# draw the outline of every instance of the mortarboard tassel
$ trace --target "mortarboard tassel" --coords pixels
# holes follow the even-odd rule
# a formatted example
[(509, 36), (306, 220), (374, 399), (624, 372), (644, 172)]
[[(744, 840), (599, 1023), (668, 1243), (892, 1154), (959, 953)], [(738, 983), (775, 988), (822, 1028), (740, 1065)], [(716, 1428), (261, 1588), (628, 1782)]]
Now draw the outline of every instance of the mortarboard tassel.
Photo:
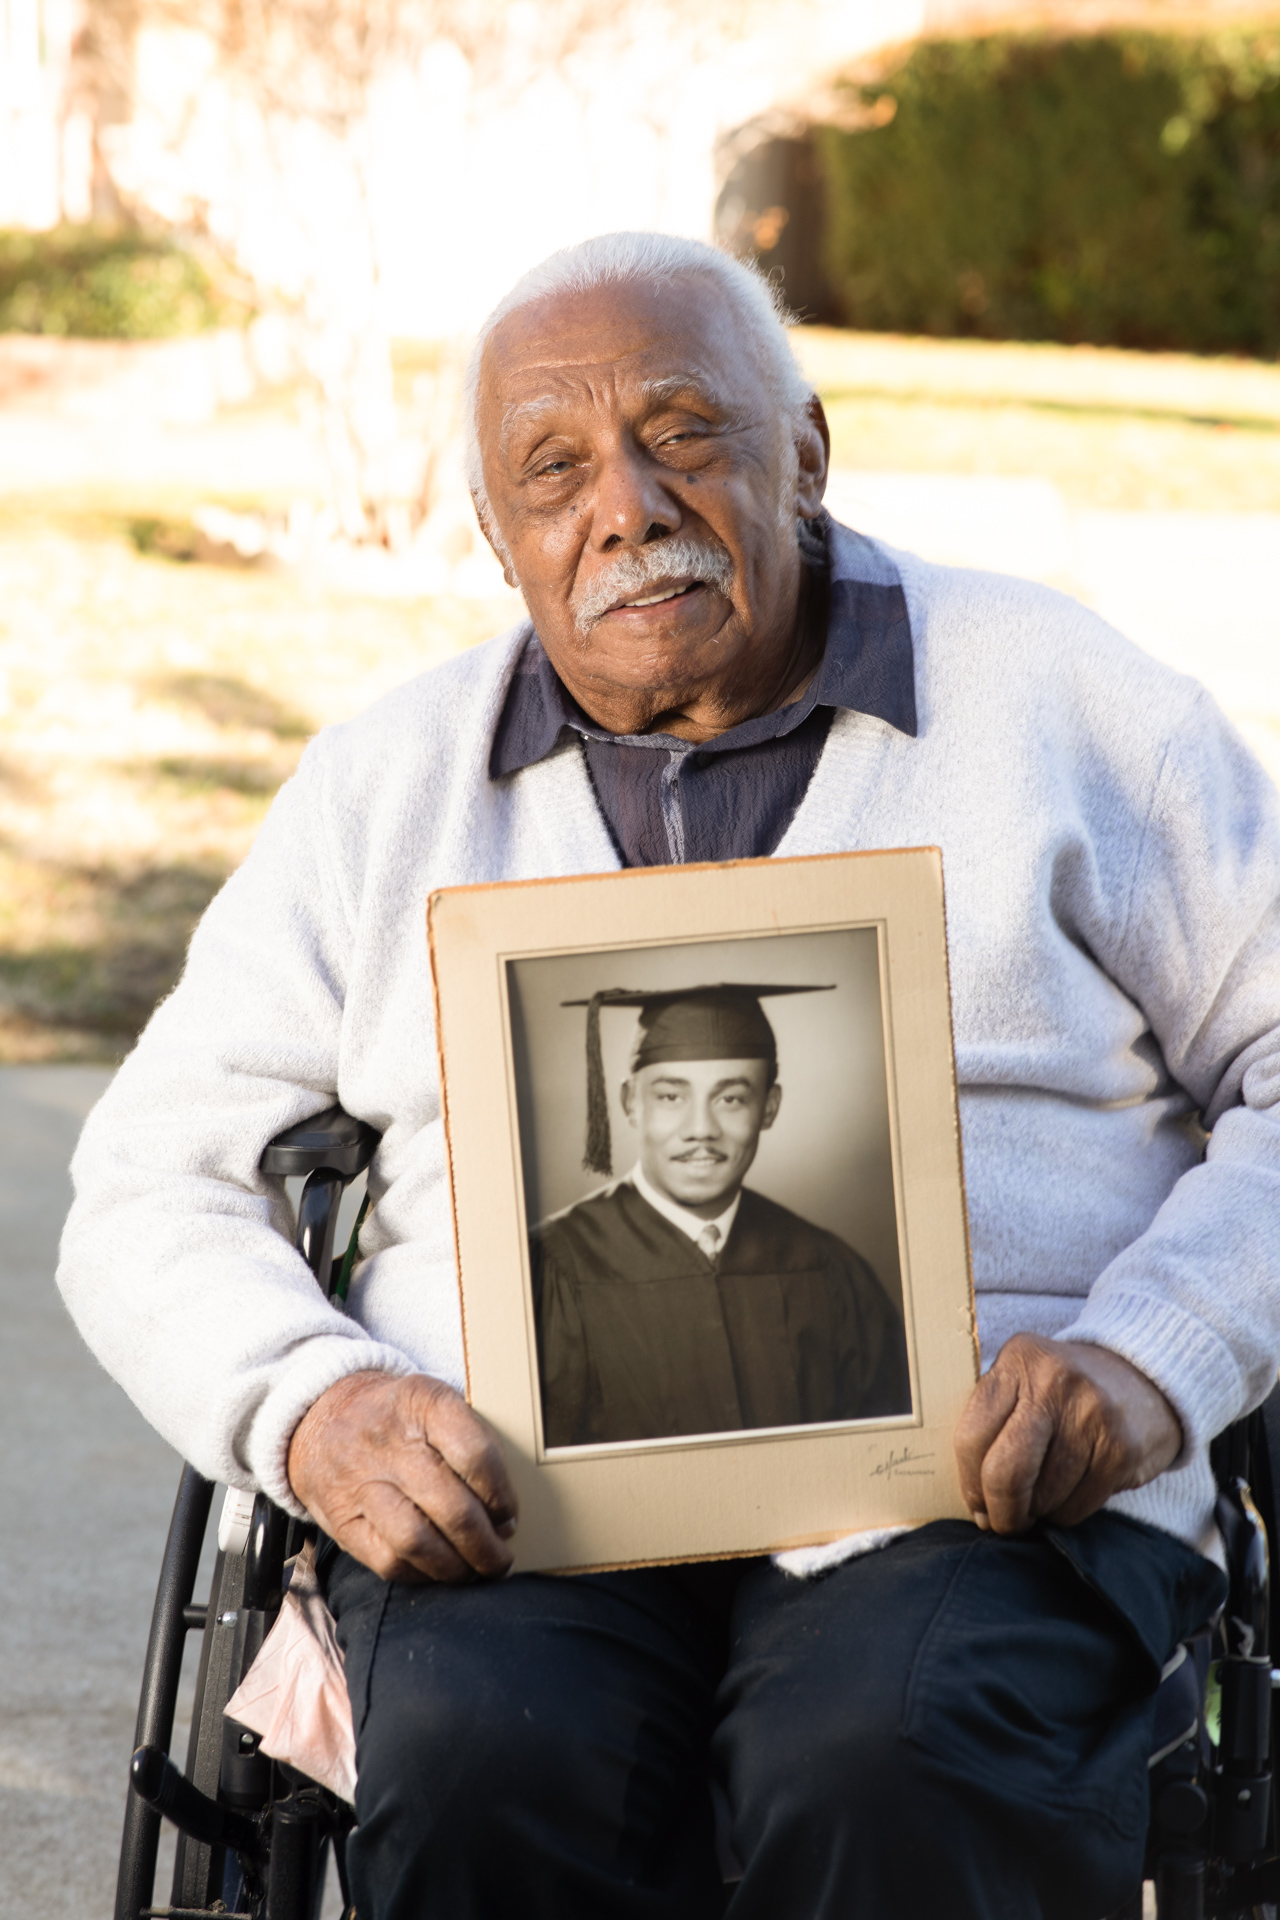
[(587, 1020), (587, 1137), (583, 1164), (584, 1170), (610, 1176), (612, 1172), (611, 1137), (600, 1028), (600, 1010), (606, 994), (598, 991), (589, 1001)]

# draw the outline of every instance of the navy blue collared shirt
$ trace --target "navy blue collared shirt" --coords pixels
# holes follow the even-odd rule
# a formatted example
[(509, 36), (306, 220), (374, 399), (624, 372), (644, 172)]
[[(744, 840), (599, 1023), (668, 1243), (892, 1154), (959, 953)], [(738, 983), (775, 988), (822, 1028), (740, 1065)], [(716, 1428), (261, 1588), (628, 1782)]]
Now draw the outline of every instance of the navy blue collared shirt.
[(902, 586), (839, 577), (824, 555), (825, 590), (815, 601), (826, 613), (826, 641), (819, 665), (800, 699), (697, 745), (666, 734), (623, 736), (608, 733), (589, 718), (566, 691), (532, 628), (518, 660), (491, 749), (490, 776), (504, 779), (548, 756), (569, 733), (580, 740), (597, 800), (623, 864), (628, 867), (750, 858), (774, 852), (808, 789), (836, 710), (843, 708), (877, 716), (907, 735), (917, 734), (913, 647)]

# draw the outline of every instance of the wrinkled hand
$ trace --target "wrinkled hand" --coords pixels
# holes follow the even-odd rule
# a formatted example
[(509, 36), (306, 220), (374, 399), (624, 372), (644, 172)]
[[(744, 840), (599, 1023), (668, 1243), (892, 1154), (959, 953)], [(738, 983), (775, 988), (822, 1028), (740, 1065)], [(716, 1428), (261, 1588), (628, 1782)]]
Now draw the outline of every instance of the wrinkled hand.
[(288, 1454), (288, 1479), (299, 1502), (338, 1544), (385, 1580), (458, 1582), (505, 1574), (512, 1562), (509, 1541), (516, 1529), (517, 1501), (496, 1437), (459, 1394), (441, 1381), (422, 1375), (399, 1378), (376, 1371), (347, 1376), (325, 1392), (309, 1409), (293, 1435)]
[(955, 1432), (962, 1495), (979, 1525), (1003, 1534), (1023, 1532), (1042, 1516), (1064, 1525), (1076, 1525), (1102, 1507), (1111, 1494), (1145, 1485), (1171, 1464), (1182, 1448), (1181, 1425), (1161, 1391), (1133, 1365), (1106, 1348), (1021, 1334), (1011, 1337), (972, 1394)]

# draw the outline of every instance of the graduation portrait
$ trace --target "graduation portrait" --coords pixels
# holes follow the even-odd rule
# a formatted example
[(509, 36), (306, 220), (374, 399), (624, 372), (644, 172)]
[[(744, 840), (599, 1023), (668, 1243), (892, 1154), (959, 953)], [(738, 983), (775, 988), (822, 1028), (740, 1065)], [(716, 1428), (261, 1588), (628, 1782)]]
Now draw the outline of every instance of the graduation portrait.
[(816, 1546), (859, 1529), (914, 1524), (965, 1512), (950, 1434), (978, 1374), (951, 1031), (941, 860), (935, 848), (919, 848), (627, 871), (444, 889), (430, 896), (427, 913), (468, 1398), (498, 1439), (518, 1493), (517, 1569), (571, 1571)]
[(912, 1413), (885, 1056), (883, 993), (875, 927), (516, 959), (506, 965), (544, 1447), (607, 1446), (887, 1419)]

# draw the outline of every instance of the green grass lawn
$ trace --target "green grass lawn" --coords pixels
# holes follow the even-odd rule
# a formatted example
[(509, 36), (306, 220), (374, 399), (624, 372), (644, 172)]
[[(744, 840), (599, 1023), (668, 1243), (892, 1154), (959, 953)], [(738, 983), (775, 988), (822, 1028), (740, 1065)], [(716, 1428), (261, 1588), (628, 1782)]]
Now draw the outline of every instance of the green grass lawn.
[(1069, 505), (1119, 510), (1280, 511), (1280, 367), (1262, 363), (1103, 350), (853, 335), (814, 327), (797, 334), (801, 360), (823, 397), (831, 427), (833, 463), (862, 469), (1041, 476), (1057, 483)]

